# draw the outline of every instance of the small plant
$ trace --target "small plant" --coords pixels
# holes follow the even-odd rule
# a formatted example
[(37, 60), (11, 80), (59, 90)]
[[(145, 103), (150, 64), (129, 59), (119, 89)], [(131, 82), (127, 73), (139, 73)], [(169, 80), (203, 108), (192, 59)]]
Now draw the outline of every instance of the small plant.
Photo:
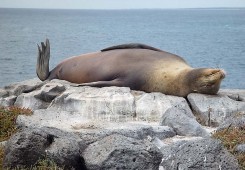
[[(16, 121), (18, 115), (26, 115), (28, 116), (33, 114), (32, 110), (24, 108), (14, 107), (0, 107), (0, 142), (7, 140), (15, 133), (17, 132)], [(20, 167), (14, 168), (14, 170), (62, 170), (62, 168), (58, 167), (55, 162), (52, 161), (47, 158), (43, 159), (41, 159), (37, 161), (37, 163), (30, 168), (26, 168)], [(1, 144), (0, 146), (0, 170), (2, 170), (4, 153), (4, 148)], [(8, 169), (9, 168), (5, 169), (8, 170)]]
[(31, 115), (33, 112), (29, 109), (22, 108), (16, 107), (7, 107), (9, 108), (4, 107), (0, 107), (0, 142), (4, 141), (9, 139), (11, 135), (17, 132), (16, 121), (18, 115)]
[(4, 150), (3, 146), (0, 145), (0, 170), (2, 169), (3, 162)]
[(61, 168), (58, 166), (57, 165), (55, 162), (47, 158), (46, 159), (42, 159), (38, 160), (38, 162), (31, 168), (29, 169), (34, 170), (63, 170), (63, 168)]
[(240, 144), (244, 144), (245, 142), (245, 126), (241, 127), (229, 127), (223, 130), (217, 132), (213, 134), (213, 137), (221, 140), (223, 144), (227, 149), (230, 152), (237, 158), (238, 162), (241, 167), (242, 170), (245, 170), (245, 153), (237, 153), (235, 150), (236, 146)]

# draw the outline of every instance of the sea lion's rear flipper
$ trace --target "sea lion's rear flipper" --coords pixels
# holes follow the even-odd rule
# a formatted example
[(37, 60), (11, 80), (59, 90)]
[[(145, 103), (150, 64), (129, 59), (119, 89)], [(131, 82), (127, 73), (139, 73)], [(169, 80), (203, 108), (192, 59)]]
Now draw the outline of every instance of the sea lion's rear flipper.
[(77, 84), (73, 84), (72, 86), (78, 87), (79, 86), (83, 86), (98, 87), (104, 87), (115, 86), (119, 86), (119, 87), (123, 86), (123, 85), (122, 81), (121, 81), (117, 79), (110, 81), (100, 81), (87, 83)]
[(50, 46), (49, 41), (50, 40), (46, 39), (46, 43), (42, 42), (41, 43), (41, 49), (39, 45), (38, 46), (38, 53), (36, 69), (37, 77), (38, 75), (39, 79), (43, 81), (47, 79), (49, 75), (49, 67), (50, 51)]
[(149, 46), (144, 44), (136, 43), (132, 43), (128, 44), (123, 44), (109, 47), (101, 50), (102, 52), (107, 51), (119, 49), (146, 49), (156, 51), (162, 51), (162, 50)]

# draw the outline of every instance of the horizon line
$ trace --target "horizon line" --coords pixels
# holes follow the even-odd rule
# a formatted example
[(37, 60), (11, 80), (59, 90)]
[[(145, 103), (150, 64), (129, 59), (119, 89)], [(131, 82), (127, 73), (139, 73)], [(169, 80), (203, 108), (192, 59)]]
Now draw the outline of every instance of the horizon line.
[(45, 8), (29, 7), (24, 8), (22, 7), (0, 7), (0, 9), (35, 9), (52, 10), (178, 10), (187, 10), (204, 9), (202, 10), (209, 9), (241, 9), (245, 8), (245, 6), (243, 7), (193, 7), (185, 8), (187, 7), (179, 8)]

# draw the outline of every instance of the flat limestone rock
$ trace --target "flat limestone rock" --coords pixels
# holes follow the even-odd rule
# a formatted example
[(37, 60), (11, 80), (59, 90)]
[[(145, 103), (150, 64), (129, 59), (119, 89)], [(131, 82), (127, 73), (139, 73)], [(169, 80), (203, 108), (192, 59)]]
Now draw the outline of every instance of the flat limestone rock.
[(201, 123), (202, 125), (211, 126), (218, 126), (225, 120), (241, 111), (245, 111), (245, 102), (243, 101), (237, 101), (232, 99), (226, 95), (218, 94), (220, 95), (210, 95), (198, 94), (193, 93), (188, 95), (188, 99), (190, 103), (194, 113), (197, 117)]
[(27, 93), (23, 93), (18, 96), (15, 103), (14, 104), (15, 106), (27, 108), (34, 110), (41, 109), (47, 109), (53, 99), (61, 94), (66, 89), (65, 86), (59, 83), (50, 82), (46, 82), (41, 88), (31, 92)]
[(118, 117), (134, 117), (135, 115), (134, 96), (130, 93), (130, 89), (126, 87), (106, 87), (102, 88), (84, 87), (71, 87), (65, 91), (59, 96), (53, 100), (48, 109), (57, 110), (63, 110), (75, 112), (86, 113), (87, 117), (94, 118), (100, 117), (103, 118), (110, 118), (114, 119)]
[(19, 115), (17, 119), (17, 123), (18, 127), (40, 128), (45, 127), (51, 127), (60, 129), (69, 132), (73, 132), (79, 135), (85, 141), (89, 141), (85, 143), (91, 143), (105, 136), (112, 134), (119, 134), (130, 137), (138, 139), (144, 139), (148, 136), (155, 136), (161, 139), (163, 139), (177, 135), (172, 128), (165, 126), (160, 126), (155, 123), (151, 123), (135, 121), (125, 122), (114, 122), (97, 119), (93, 120), (85, 118), (80, 113), (76, 112), (59, 111), (47, 110), (43, 109), (34, 111), (32, 116)]
[(177, 108), (181, 108), (179, 109), (185, 110), (185, 114), (190, 117), (194, 118), (194, 116), (187, 102), (184, 98), (180, 97), (165, 95), (161, 93), (144, 93), (136, 97), (136, 102), (135, 100), (136, 107), (136, 111), (137, 119), (140, 120), (159, 121), (160, 118), (165, 114), (168, 109), (176, 107)]
[(41, 82), (38, 78), (34, 78), (32, 79), (16, 83), (14, 83), (4, 87), (4, 88), (8, 93), (8, 95), (13, 95), (17, 96), (21, 94), (22, 93), (27, 93), (35, 90), (40, 87), (44, 84), (45, 84), (45, 82)]
[(4, 98), (0, 98), (0, 106), (7, 107), (14, 105), (14, 101), (15, 102), (17, 97), (13, 95), (11, 96), (9, 96)]

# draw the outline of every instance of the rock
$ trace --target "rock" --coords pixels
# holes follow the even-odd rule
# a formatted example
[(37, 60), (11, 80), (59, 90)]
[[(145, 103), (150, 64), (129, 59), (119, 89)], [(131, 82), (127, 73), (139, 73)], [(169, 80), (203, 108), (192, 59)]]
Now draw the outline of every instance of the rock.
[(66, 90), (65, 86), (59, 83), (49, 82), (51, 83), (48, 83), (43, 86), (42, 87), (38, 92), (39, 92), (38, 94), (34, 96), (36, 98), (41, 100), (45, 102), (49, 102), (50, 103), (54, 98), (58, 96), (63, 92)]
[(13, 95), (17, 96), (21, 94), (22, 93), (28, 93), (37, 89), (42, 86), (42, 85), (46, 83), (45, 82), (41, 82), (38, 78), (33, 78), (35, 79), (32, 79), (16, 83), (6, 86), (4, 88), (8, 93), (9, 95)]
[(141, 169), (158, 170), (161, 161), (162, 155), (160, 151), (152, 144), (146, 141), (139, 140), (132, 138), (128, 138), (121, 135), (113, 135), (103, 138), (103, 139), (92, 144), (87, 147), (82, 154), (88, 169), (92, 170), (103, 169)]
[[(102, 88), (88, 87), (81, 87), (63, 80), (54, 80), (42, 82), (36, 79), (7, 86), (0, 91), (0, 106), (18, 106), (32, 109), (34, 112), (32, 116), (19, 115), (16, 122), (21, 131), (14, 135), (6, 144), (4, 167), (31, 166), (40, 158), (49, 158), (65, 169), (111, 169), (158, 169), (163, 155), (164, 155), (161, 168), (170, 169), (220, 169), (237, 169), (237, 162), (216, 140), (202, 137), (209, 136), (213, 129), (202, 126), (197, 121), (185, 98), (165, 95), (160, 93), (147, 93), (139, 91), (133, 91), (126, 87), (106, 87)], [(192, 109), (204, 125), (221, 126), (217, 129), (226, 128), (232, 126), (240, 127), (244, 125), (245, 105), (243, 90), (221, 90), (219, 95), (214, 96), (198, 94), (189, 94), (188, 99)], [(85, 167), (85, 160), (88, 166)]]
[(120, 119), (124, 119), (125, 117), (129, 117), (133, 118), (135, 115), (134, 96), (130, 93), (130, 89), (126, 87), (106, 87), (102, 88), (84, 87), (71, 87), (61, 94), (61, 95), (54, 99), (48, 109), (57, 110), (64, 110), (74, 112), (79, 112), (88, 115), (85, 117), (92, 119), (98, 119), (96, 118), (105, 119), (110, 119), (116, 121), (120, 121)]
[(223, 148), (223, 146), (220, 141), (214, 139), (208, 138), (204, 138), (206, 139), (203, 139), (192, 141), (187, 142), (183, 144), (181, 143), (177, 145), (169, 147), (163, 147), (161, 150), (163, 154), (163, 158), (159, 169), (169, 169), (173, 170), (184, 169), (201, 170), (208, 169), (227, 169), (238, 170), (239, 166), (237, 161), (234, 156), (229, 153), (228, 151)]
[(9, 96), (5, 98), (0, 98), (0, 106), (7, 107), (14, 105), (14, 101), (15, 102), (17, 97), (13, 95), (14, 96)]
[(160, 126), (153, 123), (140, 122), (136, 121), (128, 122), (112, 122), (97, 120), (92, 120), (84, 118), (82, 114), (73, 112), (73, 113), (65, 111), (58, 111), (48, 110), (43, 109), (43, 110), (35, 110), (32, 116), (19, 115), (17, 119), (17, 123), (18, 127), (40, 128), (45, 126), (57, 128), (66, 131), (75, 133), (79, 135), (82, 140), (89, 144), (98, 140), (108, 135), (115, 134), (120, 134), (125, 136), (134, 138), (139, 139), (144, 139), (148, 136), (155, 136), (161, 139), (163, 139), (177, 135), (173, 130), (173, 129), (166, 126)]
[(230, 127), (236, 127), (241, 128), (239, 127), (243, 128), (245, 125), (245, 111), (241, 112), (239, 112), (228, 118), (223, 122), (220, 125), (217, 129), (217, 131), (220, 131)]
[(33, 165), (40, 159), (48, 158), (53, 160), (58, 166), (67, 168), (71, 169), (71, 167), (76, 169), (80, 169), (84, 166), (84, 162), (82, 162), (83, 158), (80, 157), (79, 146), (77, 142), (78, 138), (74, 135), (70, 133), (64, 132), (60, 130), (52, 128), (43, 127), (39, 129), (35, 128), (31, 129), (32, 128), (27, 128), (17, 133), (13, 136), (10, 139), (7, 143), (5, 147), (5, 154), (3, 166), (6, 167), (13, 168), (18, 166), (22, 166), (29, 167)]
[(239, 144), (241, 145), (237, 145), (235, 149), (236, 152), (245, 154), (245, 144)]
[(7, 142), (8, 141), (3, 141), (1, 142), (0, 143), (0, 147), (5, 147), (5, 146)]
[(52, 160), (61, 167), (65, 167), (65, 169), (74, 169), (79, 170), (84, 169), (86, 168), (84, 160), (80, 155), (80, 149), (78, 143), (74, 139), (64, 138), (55, 138), (54, 136), (54, 140), (51, 146), (45, 150), (46, 152), (46, 156), (51, 160)]
[(245, 102), (245, 90), (243, 89), (220, 89), (219, 92), (219, 94), (227, 96), (233, 100), (237, 101), (241, 101)]
[(210, 134), (204, 129), (203, 129), (201, 125), (193, 118), (191, 118), (185, 114), (185, 110), (181, 110), (177, 108), (171, 108), (166, 111), (166, 112), (162, 117), (160, 121), (160, 125), (167, 126), (173, 128), (177, 135), (186, 136), (207, 136)]
[(3, 98), (8, 96), (8, 92), (5, 90), (0, 88), (0, 98)]
[(46, 109), (49, 105), (50, 103), (43, 101), (37, 98), (34, 97), (40, 93), (41, 92), (35, 91), (32, 92), (28, 93), (23, 93), (18, 96), (15, 103), (14, 104), (15, 106), (23, 108), (28, 108), (32, 110), (42, 109)]
[(136, 102), (135, 100), (136, 108), (136, 112), (137, 118), (138, 120), (151, 121), (159, 121), (159, 120), (166, 111), (170, 108), (176, 107), (186, 111), (184, 112), (189, 116), (193, 118), (195, 118), (194, 117), (190, 108), (187, 102), (184, 98), (180, 97), (172, 96), (165, 95), (161, 93), (143, 93), (143, 94), (136, 96)]
[(74, 131), (77, 124), (87, 123), (88, 121), (88, 119), (83, 118), (83, 116), (79, 113), (77, 113), (73, 112), (73, 113), (65, 111), (57, 111), (51, 110), (42, 109), (38, 110), (35, 110), (31, 116), (21, 115), (19, 115), (16, 121), (18, 127), (22, 128), (25, 127), (35, 128), (39, 128), (47, 126), (48, 127), (52, 127), (60, 129), (67, 131)]
[(211, 126), (218, 126), (225, 120), (231, 116), (241, 111), (245, 111), (245, 102), (241, 101), (236, 101), (232, 99), (225, 95), (207, 95), (194, 93), (188, 95), (188, 99), (194, 112), (194, 113), (197, 117), (199, 121), (202, 125)]
[(43, 85), (41, 89), (39, 90), (33, 91), (29, 93), (23, 93), (20, 95), (18, 97), (15, 103), (15, 106), (28, 108), (33, 110), (42, 109), (47, 109), (53, 99), (59, 95), (64, 91), (65, 91), (65, 86), (59, 83), (49, 82), (45, 82), (48, 84)]
[[(175, 133), (171, 128), (158, 126), (157, 127), (146, 125), (139, 125), (136, 121), (136, 123), (129, 122), (131, 123), (110, 123), (108, 122), (103, 125), (99, 127), (93, 126), (95, 129), (82, 129), (76, 132), (78, 133), (83, 142), (87, 143), (85, 144), (90, 144), (99, 140), (107, 136), (114, 134), (122, 135), (126, 137), (138, 139), (142, 140), (148, 138), (149, 136), (156, 137), (163, 139), (170, 137), (175, 136)], [(94, 125), (92, 124), (88, 124), (89, 126)]]

